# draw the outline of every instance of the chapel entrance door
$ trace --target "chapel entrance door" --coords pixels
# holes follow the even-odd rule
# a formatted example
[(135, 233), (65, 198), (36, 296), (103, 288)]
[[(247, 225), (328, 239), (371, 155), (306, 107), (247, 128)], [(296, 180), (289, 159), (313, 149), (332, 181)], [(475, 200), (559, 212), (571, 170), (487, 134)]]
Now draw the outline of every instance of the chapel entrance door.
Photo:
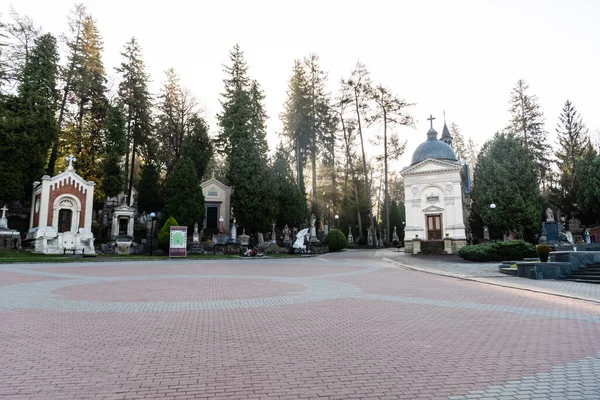
[(58, 221), (58, 232), (60, 233), (67, 232), (71, 231), (72, 225), (72, 210), (68, 209), (61, 209), (59, 210)]
[(119, 235), (123, 236), (128, 234), (128, 232), (129, 218), (119, 218)]
[(435, 215), (426, 215), (427, 221), (427, 240), (442, 240), (441, 214)]
[(206, 206), (206, 221), (205, 232), (208, 234), (214, 234), (218, 233), (218, 226), (219, 220), (218, 222), (219, 206)]

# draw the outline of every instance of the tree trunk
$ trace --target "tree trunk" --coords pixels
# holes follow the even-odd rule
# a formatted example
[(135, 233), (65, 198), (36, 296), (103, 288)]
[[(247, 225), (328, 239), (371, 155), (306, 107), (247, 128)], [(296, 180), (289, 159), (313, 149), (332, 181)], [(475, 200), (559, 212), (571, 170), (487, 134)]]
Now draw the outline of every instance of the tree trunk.
[[(385, 218), (385, 235), (384, 242), (389, 243), (390, 241), (389, 234), (390, 236), (390, 204), (389, 197), (388, 174), (388, 162), (387, 139), (387, 111), (385, 107), (383, 107), (384, 138), (384, 196)], [(383, 94), (382, 96), (382, 105), (383, 103)]]
[[(369, 183), (367, 168), (365, 151), (364, 150), (364, 142), (363, 138), (361, 121), (358, 100), (358, 94), (356, 89), (354, 89), (355, 105), (355, 109), (357, 116), (359, 136), (360, 136), (362, 156), (363, 166), (363, 171), (365, 179), (365, 183), (367, 195), (367, 200), (369, 216), (370, 224), (373, 229), (374, 227), (374, 223), (372, 211), (371, 196), (371, 189)], [(373, 242), (373, 247), (376, 247), (374, 240)]]
[(127, 193), (126, 204), (129, 205), (131, 201), (131, 198), (133, 185), (135, 166), (136, 143), (136, 138), (134, 137), (133, 139), (133, 143), (131, 155), (131, 167), (129, 184)]

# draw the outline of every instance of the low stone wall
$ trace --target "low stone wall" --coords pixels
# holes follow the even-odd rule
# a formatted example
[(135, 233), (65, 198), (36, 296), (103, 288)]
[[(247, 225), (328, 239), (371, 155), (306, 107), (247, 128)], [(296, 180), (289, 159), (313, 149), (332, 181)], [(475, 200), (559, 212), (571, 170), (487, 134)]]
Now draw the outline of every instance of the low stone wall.
[(566, 275), (571, 273), (578, 268), (574, 268), (569, 262), (517, 262), (517, 276), (532, 279), (563, 279)]

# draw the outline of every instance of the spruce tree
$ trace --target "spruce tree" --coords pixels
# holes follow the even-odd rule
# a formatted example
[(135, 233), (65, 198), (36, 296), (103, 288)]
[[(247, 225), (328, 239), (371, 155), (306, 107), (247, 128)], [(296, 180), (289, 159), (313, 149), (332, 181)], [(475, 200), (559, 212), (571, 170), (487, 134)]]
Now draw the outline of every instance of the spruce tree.
[(511, 93), (510, 106), (511, 119), (507, 129), (509, 133), (519, 138), (524, 146), (531, 151), (537, 166), (538, 173), (543, 183), (546, 174), (549, 169), (549, 147), (547, 141), (547, 133), (544, 127), (544, 116), (540, 106), (537, 96), (528, 93), (529, 86), (524, 80), (520, 79), (517, 82)]
[[(132, 38), (125, 46), (124, 51), (120, 54), (124, 57), (121, 65), (115, 70), (122, 76), (119, 85), (119, 95), (124, 107), (126, 122), (128, 148), (125, 161), (125, 191), (130, 198), (135, 176), (136, 155), (145, 152), (147, 157), (154, 152), (152, 148), (151, 123), (151, 99), (147, 88), (149, 79), (141, 55), (141, 49), (136, 39)], [(154, 160), (146, 160), (146, 162), (154, 162)]]
[(192, 229), (195, 222), (203, 222), (205, 214), (204, 198), (194, 164), (188, 157), (181, 157), (175, 165), (171, 174), (167, 179), (165, 186), (165, 198), (164, 215), (173, 216), (179, 223), (188, 227), (188, 229)]
[(227, 157), (228, 170), (226, 176), (233, 189), (231, 201), (233, 212), (238, 223), (249, 232), (259, 232), (269, 230), (271, 221), (277, 216), (271, 186), (270, 173), (266, 156), (267, 150), (265, 122), (266, 116), (262, 102), (264, 97), (256, 81), (251, 81), (247, 75), (247, 67), (241, 50), (237, 44), (230, 53), (231, 65), (224, 67), (228, 77), (224, 80), (225, 91), (222, 95), (223, 112), (218, 115), (219, 124), (221, 129), (216, 142), (218, 147)]
[(581, 117), (571, 102), (567, 99), (560, 115), (556, 130), (558, 137), (558, 150), (556, 153), (556, 163), (559, 171), (560, 193), (560, 207), (564, 216), (571, 217), (575, 211), (576, 195), (575, 189), (574, 174), (576, 164), (583, 154), (585, 149), (589, 145), (589, 140), (586, 128), (582, 121)]

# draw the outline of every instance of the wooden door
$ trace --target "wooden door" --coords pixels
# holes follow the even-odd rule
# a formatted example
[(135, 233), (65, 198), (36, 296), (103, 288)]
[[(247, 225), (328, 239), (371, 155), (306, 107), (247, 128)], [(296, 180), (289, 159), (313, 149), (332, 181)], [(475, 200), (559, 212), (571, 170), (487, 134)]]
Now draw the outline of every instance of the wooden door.
[(427, 223), (427, 240), (442, 240), (441, 214), (435, 215), (426, 215)]

